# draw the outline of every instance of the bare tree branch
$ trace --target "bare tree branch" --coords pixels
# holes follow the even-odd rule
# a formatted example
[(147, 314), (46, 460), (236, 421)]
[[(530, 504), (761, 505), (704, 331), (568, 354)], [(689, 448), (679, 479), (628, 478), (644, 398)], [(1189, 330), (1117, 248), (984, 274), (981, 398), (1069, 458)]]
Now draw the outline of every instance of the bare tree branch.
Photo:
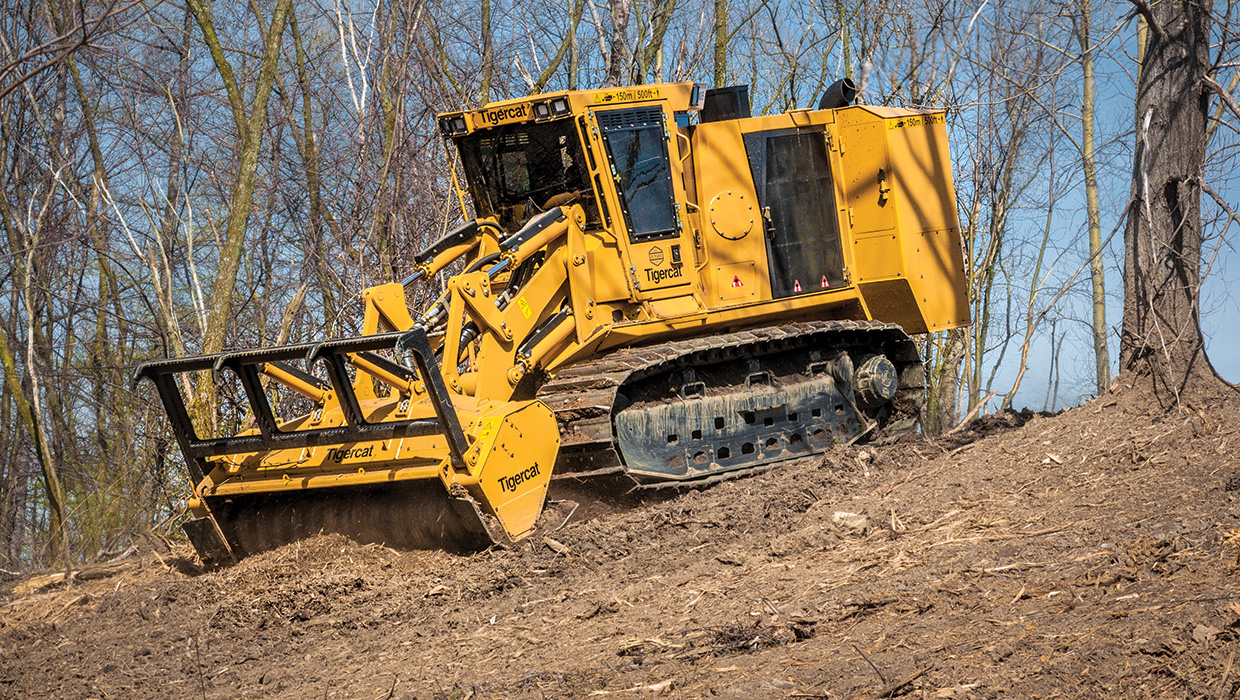
[[(122, 7), (115, 8), (116, 0), (112, 0), (112, 4), (100, 15), (88, 20), (82, 20), (76, 25), (59, 36), (32, 49), (0, 66), (0, 80), (3, 80), (19, 69), (21, 65), (37, 57), (51, 53), (56, 55), (22, 74), (0, 90), (0, 101), (6, 97), (36, 75), (56, 65), (70, 55), (88, 45), (100, 32), (101, 25), (106, 21), (144, 2), (146, 0), (133, 0)], [(152, 10), (153, 6), (147, 8), (140, 16), (144, 15)]]
[(1214, 79), (1214, 78), (1207, 74), (1202, 76), (1201, 83), (1210, 91), (1219, 96), (1223, 104), (1238, 118), (1240, 118), (1240, 104), (1231, 93)]
[(1158, 40), (1162, 41), (1166, 39), (1166, 35), (1165, 31), (1155, 18), (1149, 6), (1142, 0), (1128, 0), (1134, 6), (1134, 10), (1144, 18), (1148, 27)]

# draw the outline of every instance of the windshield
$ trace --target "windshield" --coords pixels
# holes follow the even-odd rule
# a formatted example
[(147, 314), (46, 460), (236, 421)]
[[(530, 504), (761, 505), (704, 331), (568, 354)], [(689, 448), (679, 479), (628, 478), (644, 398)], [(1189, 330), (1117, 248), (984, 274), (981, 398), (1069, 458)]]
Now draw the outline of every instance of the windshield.
[(553, 199), (560, 195), (577, 193), (589, 187), (578, 137), (571, 119), (543, 123), (521, 123), (501, 126), (472, 134), (457, 141), (479, 215), (497, 214), (506, 226), (520, 223), (529, 217), (559, 203)]

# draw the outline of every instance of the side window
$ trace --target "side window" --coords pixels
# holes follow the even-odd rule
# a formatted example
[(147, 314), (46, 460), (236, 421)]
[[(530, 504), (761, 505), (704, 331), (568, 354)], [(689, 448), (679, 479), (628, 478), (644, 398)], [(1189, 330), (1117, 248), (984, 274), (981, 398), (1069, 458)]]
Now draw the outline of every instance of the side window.
[(617, 180), (623, 211), (632, 241), (637, 242), (674, 237), (679, 234), (664, 125), (664, 112), (658, 106), (599, 112), (597, 118)]

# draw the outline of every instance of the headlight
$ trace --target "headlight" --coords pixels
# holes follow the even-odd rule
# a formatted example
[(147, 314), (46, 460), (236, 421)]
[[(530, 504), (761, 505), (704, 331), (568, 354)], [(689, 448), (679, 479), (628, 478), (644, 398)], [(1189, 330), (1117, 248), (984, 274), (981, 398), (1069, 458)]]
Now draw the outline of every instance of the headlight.
[(533, 113), (536, 121), (546, 120), (551, 118), (551, 112), (547, 102), (541, 102), (533, 104)]
[(451, 123), (452, 135), (461, 135), (467, 133), (468, 130), (467, 123), (463, 115), (458, 115), (451, 118)]
[(568, 101), (566, 97), (559, 97), (550, 102), (551, 115), (557, 118), (567, 116), (570, 112)]

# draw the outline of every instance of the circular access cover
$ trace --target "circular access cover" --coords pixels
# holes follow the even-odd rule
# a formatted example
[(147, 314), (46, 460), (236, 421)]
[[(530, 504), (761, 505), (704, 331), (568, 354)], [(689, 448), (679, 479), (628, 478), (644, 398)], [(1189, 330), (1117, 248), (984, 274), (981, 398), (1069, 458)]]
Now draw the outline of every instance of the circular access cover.
[(747, 235), (753, 228), (758, 215), (754, 198), (733, 190), (719, 192), (709, 203), (708, 212), (710, 222), (715, 231), (725, 239), (738, 240)]

